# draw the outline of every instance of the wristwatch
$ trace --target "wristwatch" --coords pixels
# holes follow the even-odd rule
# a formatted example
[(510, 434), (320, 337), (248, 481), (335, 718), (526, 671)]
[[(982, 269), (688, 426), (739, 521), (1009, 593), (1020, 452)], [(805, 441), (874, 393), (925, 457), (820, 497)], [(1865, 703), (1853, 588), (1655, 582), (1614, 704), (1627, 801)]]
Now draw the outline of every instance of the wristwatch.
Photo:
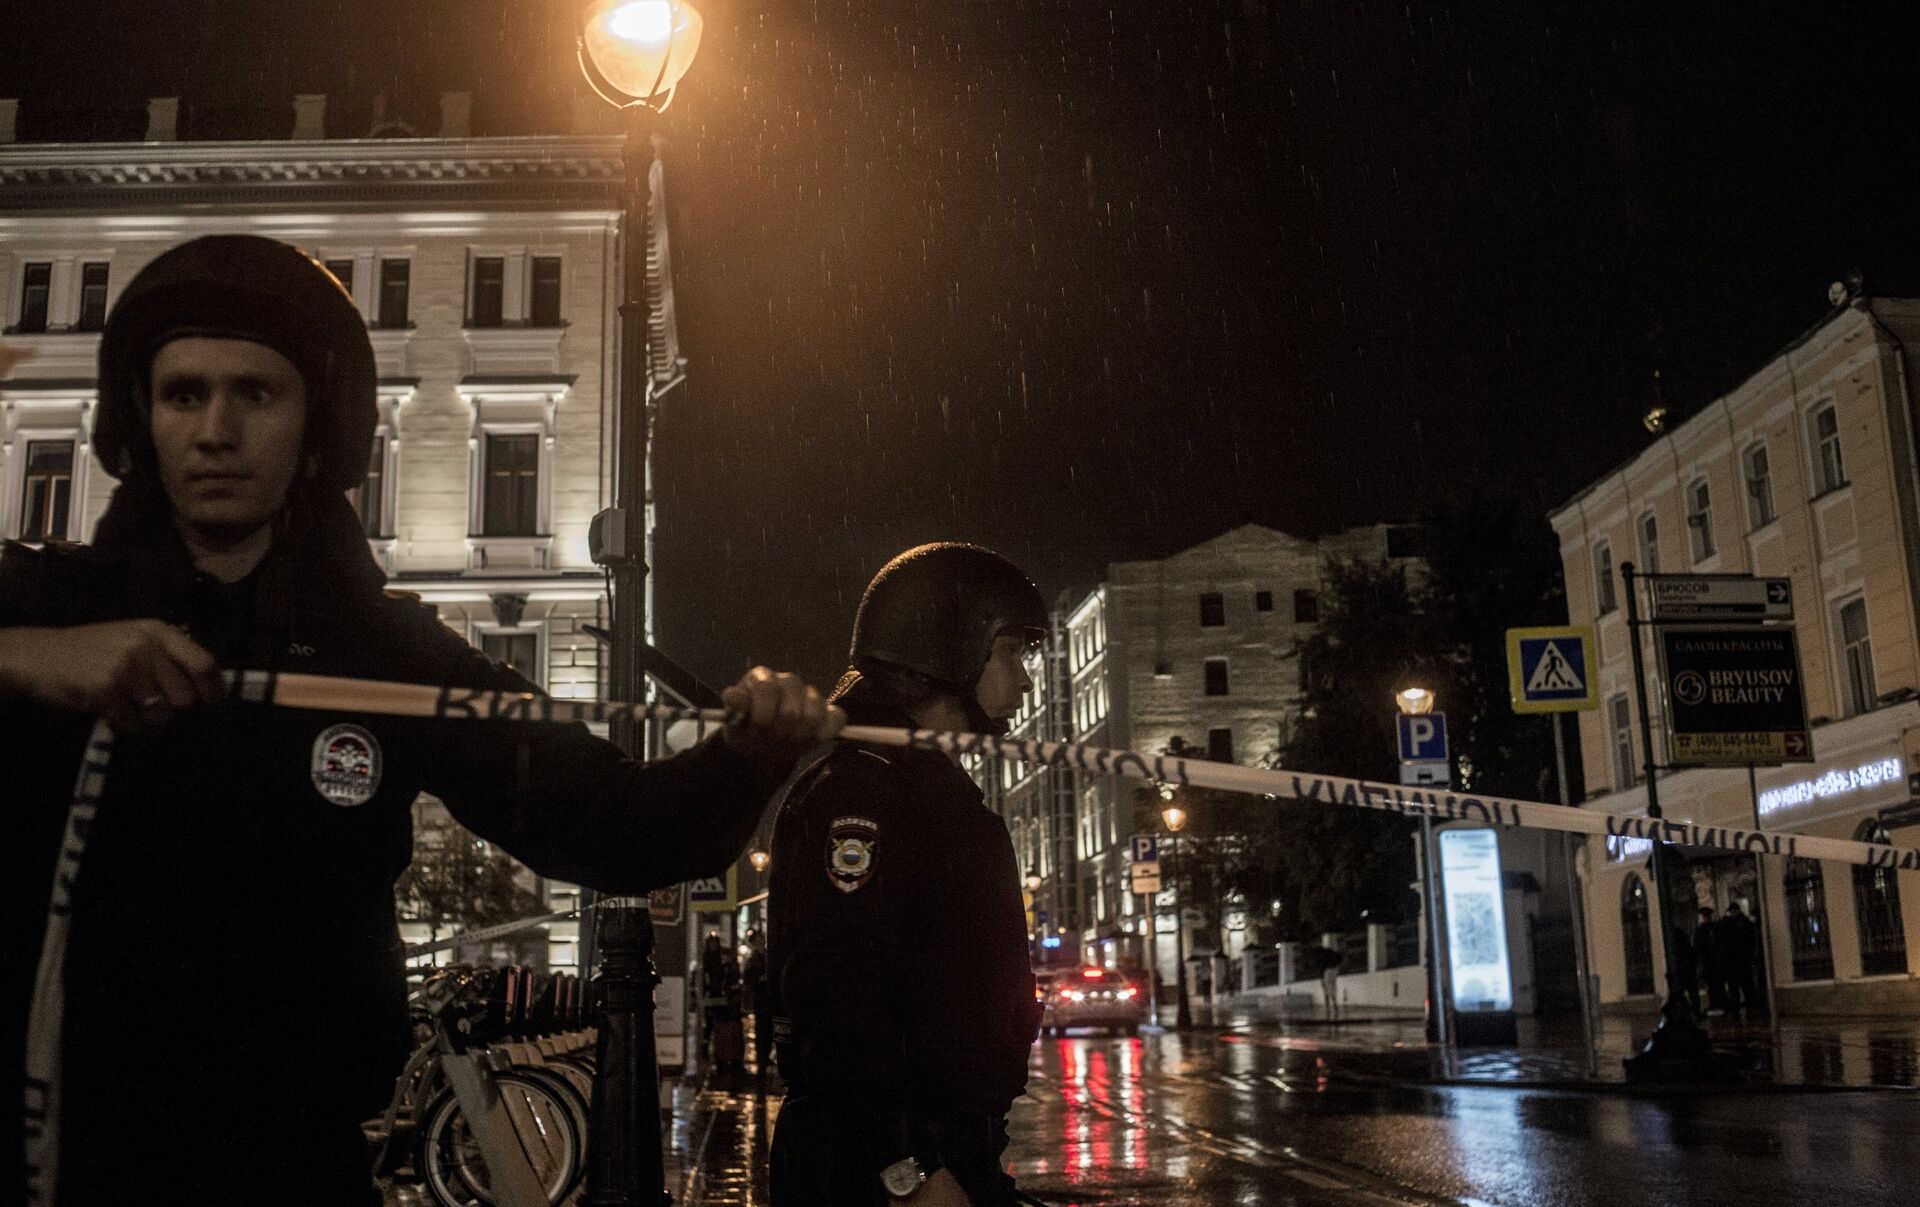
[(880, 1179), (887, 1194), (894, 1199), (903, 1200), (914, 1194), (930, 1178), (930, 1173), (916, 1157), (908, 1156), (886, 1167), (880, 1173)]

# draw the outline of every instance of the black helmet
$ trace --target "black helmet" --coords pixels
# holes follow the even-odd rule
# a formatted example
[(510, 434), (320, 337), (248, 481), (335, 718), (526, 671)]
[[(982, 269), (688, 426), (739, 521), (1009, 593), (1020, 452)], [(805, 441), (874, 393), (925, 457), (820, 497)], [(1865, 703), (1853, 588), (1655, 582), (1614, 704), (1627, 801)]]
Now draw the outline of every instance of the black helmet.
[(377, 419), (377, 368), (363, 319), (340, 283), (318, 263), (291, 245), (253, 235), (217, 235), (198, 238), (166, 251), (136, 274), (124, 289), (106, 323), (99, 350), (99, 408), (94, 435), (101, 464), (118, 479), (154, 473), (154, 455), (147, 422), (148, 375), (153, 354), (170, 338), (195, 334), (244, 339), (271, 347), (294, 363), (306, 382), (308, 396), (306, 450), (316, 467), (315, 486), (340, 493), (364, 481)]
[(1049, 630), (1049, 615), (1039, 591), (1017, 567), (1001, 556), (976, 545), (947, 542), (921, 545), (894, 558), (873, 578), (863, 597), (855, 620), (850, 659), (856, 669), (866, 674), (907, 671), (955, 693), (972, 708), (975, 688), (990, 659), (994, 638), (1012, 631), (1036, 641)]

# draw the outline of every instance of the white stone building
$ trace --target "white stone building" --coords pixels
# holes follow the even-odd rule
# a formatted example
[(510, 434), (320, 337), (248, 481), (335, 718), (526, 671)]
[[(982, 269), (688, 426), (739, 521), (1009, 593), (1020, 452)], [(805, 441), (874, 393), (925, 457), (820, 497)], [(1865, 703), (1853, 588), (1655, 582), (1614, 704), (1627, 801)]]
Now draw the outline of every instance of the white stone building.
[[(1012, 726), (1015, 734), (1160, 754), (1180, 742), (1196, 755), (1251, 765), (1273, 765), (1300, 707), (1298, 646), (1318, 624), (1323, 567), (1329, 557), (1410, 562), (1418, 552), (1416, 530), (1388, 525), (1363, 526), (1312, 542), (1252, 523), (1161, 559), (1114, 563), (1104, 583), (1077, 602), (1062, 599), (1049, 638), (1027, 663), (1037, 688)], [(1011, 828), (1023, 870), (1040, 878), (1034, 921), (1059, 947), (1097, 964), (1144, 959), (1145, 919), (1127, 880), (1138, 781), (1002, 762), (986, 771), (990, 799)], [(1176, 957), (1172, 888), (1159, 898), (1157, 965), (1168, 979)], [(1220, 936), (1190, 935), (1189, 951), (1238, 952), (1246, 937), (1241, 928)]]
[[(177, 103), (153, 103), (147, 142), (13, 144), (13, 103), (0, 111), (0, 324), (6, 344), (30, 354), (0, 385), (0, 536), (87, 540), (115, 485), (91, 456), (98, 331), (119, 290), (148, 260), (203, 233), (258, 233), (297, 244), (328, 264), (365, 315), (378, 361), (380, 422), (366, 486), (355, 495), (371, 548), (397, 589), (418, 593), (459, 634), (559, 697), (593, 697), (602, 691), (600, 645), (584, 626), (609, 624), (602, 575), (588, 558), (588, 522), (613, 499), (621, 248), (622, 139), (608, 136), (474, 137), (462, 94), (448, 94), (439, 137), (323, 139), (325, 97), (299, 97), (287, 126), (300, 137), (254, 142), (176, 142)], [(657, 394), (679, 375), (656, 161), (654, 179), (651, 383)], [(576, 928), (566, 923), (551, 933), (551, 963), (573, 964)], [(570, 885), (539, 886), (557, 908), (578, 894)], [(445, 815), (429, 803), (416, 820), (433, 830)]]
[[(1920, 338), (1920, 301), (1856, 298), (1837, 308), (1746, 380), (1559, 507), (1549, 516), (1561, 542), (1570, 619), (1597, 628), (1601, 709), (1578, 715), (1590, 807), (1624, 815), (1645, 814), (1646, 794), (1620, 563), (1634, 561), (1637, 571), (1789, 576), (1814, 761), (1759, 768), (1751, 787), (1745, 768), (1660, 771), (1657, 790), (1666, 816), (1708, 824), (1920, 845), (1914, 776), (1920, 768), (1920, 512), (1911, 349)], [(1650, 1010), (1664, 984), (1660, 937), (1664, 925), (1692, 929), (1698, 905), (1721, 911), (1736, 903), (1759, 921), (1775, 999), (1783, 1013), (1910, 1013), (1920, 1000), (1912, 955), (1920, 943), (1920, 874), (1801, 860), (1686, 850), (1677, 896), (1686, 909), (1667, 911), (1653, 888), (1646, 843), (1587, 844), (1582, 862), (1590, 950), (1599, 1001), (1614, 1008)], [(1646, 636), (1656, 765), (1667, 761), (1653, 642)]]

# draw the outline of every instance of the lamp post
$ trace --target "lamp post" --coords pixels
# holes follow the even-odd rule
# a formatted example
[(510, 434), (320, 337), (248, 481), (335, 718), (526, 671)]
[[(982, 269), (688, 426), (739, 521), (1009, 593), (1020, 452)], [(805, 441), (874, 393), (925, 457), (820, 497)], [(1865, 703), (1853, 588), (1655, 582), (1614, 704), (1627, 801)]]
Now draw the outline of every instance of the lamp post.
[[(637, 701), (644, 692), (643, 655), (647, 637), (646, 598), (650, 414), (647, 313), (644, 288), (649, 244), (651, 117), (665, 107), (698, 48), (700, 14), (683, 0), (599, 0), (586, 8), (576, 56), (589, 86), (626, 118), (623, 154), (627, 188), (622, 217), (623, 255), (615, 509), (595, 519), (600, 538), (595, 556), (613, 576), (614, 597), (608, 687), (615, 700)], [(603, 955), (598, 978), (598, 1068), (593, 1087), (585, 1203), (590, 1207), (650, 1207), (670, 1201), (664, 1189), (658, 1070), (653, 1043), (653, 927), (645, 898), (611, 898), (594, 904), (594, 938)], [(645, 755), (640, 728), (624, 718), (613, 723), (611, 737), (631, 756)]]
[(1022, 881), (1027, 894), (1027, 913), (1029, 925), (1030, 962), (1038, 966), (1041, 956), (1041, 942), (1038, 921), (1038, 892), (1042, 884), (1042, 878), (1030, 868)]
[(1161, 811), (1163, 821), (1169, 832), (1176, 840), (1171, 844), (1173, 853), (1173, 875), (1175, 891), (1176, 947), (1176, 1029), (1185, 1030), (1192, 1026), (1191, 1010), (1186, 980), (1186, 942), (1184, 916), (1184, 899), (1180, 850), (1177, 836), (1188, 820), (1186, 811), (1170, 801)]
[[(1449, 1049), (1448, 1006), (1441, 960), (1441, 934), (1437, 869), (1431, 817), (1424, 812), (1421, 816), (1422, 845), (1421, 857), (1426, 913), (1428, 920), (1428, 958), (1429, 1034), (1439, 1045), (1444, 1055)], [(1435, 703), (1434, 692), (1422, 687), (1410, 686), (1395, 693), (1395, 704), (1401, 714), (1412, 716), (1432, 714)], [(1449, 784), (1452, 770), (1448, 768)]]

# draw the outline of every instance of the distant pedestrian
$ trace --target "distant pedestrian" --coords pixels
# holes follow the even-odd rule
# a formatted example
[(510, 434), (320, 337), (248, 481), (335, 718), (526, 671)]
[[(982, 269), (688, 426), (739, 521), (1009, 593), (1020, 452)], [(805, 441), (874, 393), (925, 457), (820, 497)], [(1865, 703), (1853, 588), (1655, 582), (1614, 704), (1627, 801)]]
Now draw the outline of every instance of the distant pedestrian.
[(1316, 945), (1305, 949), (1303, 955), (1307, 968), (1318, 973), (1325, 1001), (1326, 1019), (1331, 1022), (1339, 1020), (1338, 981), (1343, 960), (1341, 953), (1328, 946)]
[(1724, 941), (1723, 927), (1710, 907), (1700, 907), (1693, 938), (1697, 960), (1707, 991), (1705, 1013), (1717, 1012), (1731, 1018), (1736, 1009), (1731, 992), (1728, 955)]
[(1736, 1009), (1743, 1017), (1756, 1009), (1763, 1000), (1759, 983), (1762, 964), (1757, 926), (1737, 901), (1730, 907), (1721, 923), (1719, 942), (1726, 955), (1730, 989), (1737, 999)]
[(763, 1076), (770, 1070), (773, 1045), (773, 1010), (768, 956), (763, 934), (757, 930), (749, 930), (747, 937), (749, 952), (743, 971), (744, 987), (754, 1023), (755, 1072)]
[(1676, 924), (1671, 929), (1671, 949), (1673, 960), (1669, 997), (1680, 996), (1697, 1015), (1700, 1011), (1698, 989), (1699, 970), (1696, 947), (1684, 927)]

